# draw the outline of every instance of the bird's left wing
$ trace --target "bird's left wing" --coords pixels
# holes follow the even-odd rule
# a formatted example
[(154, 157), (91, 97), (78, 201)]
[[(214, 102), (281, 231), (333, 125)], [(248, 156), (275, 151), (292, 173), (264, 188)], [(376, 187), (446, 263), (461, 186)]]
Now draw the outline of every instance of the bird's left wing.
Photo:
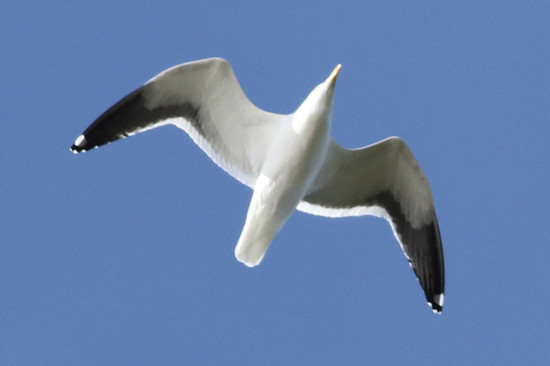
[(213, 161), (233, 176), (252, 188), (271, 142), (281, 124), (289, 121), (290, 115), (281, 115), (263, 111), (250, 102), (241, 88), (229, 63), (221, 58), (213, 58), (183, 64), (171, 68), (161, 73), (121, 100), (103, 114), (78, 137), (71, 149), (75, 153), (92, 149), (115, 140), (167, 124), (173, 124), (186, 131), (189, 135)]
[(390, 223), (394, 233), (423, 288), (427, 299), (435, 312), (440, 312), (443, 306), (444, 280), (444, 262), (440, 234), (431, 192), (428, 181), (408, 147), (401, 139), (393, 137), (361, 149), (348, 150), (331, 141), (324, 163), (311, 188), (297, 208), (302, 211), (313, 214), (332, 217), (372, 215), (386, 218)]

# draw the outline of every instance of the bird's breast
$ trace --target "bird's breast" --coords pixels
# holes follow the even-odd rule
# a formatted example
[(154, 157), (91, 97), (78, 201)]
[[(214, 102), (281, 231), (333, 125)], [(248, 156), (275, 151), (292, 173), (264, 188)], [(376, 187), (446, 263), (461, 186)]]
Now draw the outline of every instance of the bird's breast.
[(323, 122), (319, 123), (311, 123), (320, 121), (305, 121), (297, 119), (295, 115), (291, 125), (281, 130), (274, 140), (264, 167), (263, 165), (262, 174), (282, 183), (282, 186), (301, 194), (305, 191), (313, 179), (317, 174), (324, 159), (330, 138), (328, 124)]

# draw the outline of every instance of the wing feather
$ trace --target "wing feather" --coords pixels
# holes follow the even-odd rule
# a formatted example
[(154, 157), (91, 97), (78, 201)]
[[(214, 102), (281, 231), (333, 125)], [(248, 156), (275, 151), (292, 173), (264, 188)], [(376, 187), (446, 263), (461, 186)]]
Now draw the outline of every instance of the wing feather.
[(372, 215), (386, 218), (390, 223), (394, 234), (425, 292), (427, 300), (436, 312), (440, 312), (443, 305), (444, 281), (444, 264), (440, 233), (429, 183), (413, 155), (403, 140), (393, 137), (367, 147), (356, 150), (347, 150), (342, 148), (332, 140), (325, 161), (312, 187), (298, 206), (299, 210), (313, 214), (334, 217), (349, 216)]
[(128, 136), (167, 124), (173, 124), (187, 132), (190, 136), (213, 161), (233, 176), (248, 186), (253, 187), (273, 136), (281, 124), (290, 120), (291, 115), (280, 115), (264, 111), (253, 105), (243, 92), (229, 63), (221, 58), (213, 58), (182, 64), (171, 68), (154, 77), (141, 87), (128, 95), (104, 113), (78, 137), (71, 149), (75, 152), (85, 151)]

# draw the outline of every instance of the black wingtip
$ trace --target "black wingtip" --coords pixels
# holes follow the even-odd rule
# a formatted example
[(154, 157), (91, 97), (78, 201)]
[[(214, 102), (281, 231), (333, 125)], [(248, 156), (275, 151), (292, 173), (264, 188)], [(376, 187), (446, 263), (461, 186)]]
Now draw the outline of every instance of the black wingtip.
[(430, 223), (424, 224), (417, 228), (412, 226), (405, 216), (398, 201), (396, 200), (391, 192), (382, 192), (369, 200), (367, 204), (370, 206), (375, 205), (384, 208), (388, 213), (394, 226), (394, 232), (420, 284), (424, 291), (427, 302), (434, 312), (440, 313), (443, 307), (445, 280), (444, 261), (442, 245), (438, 222), (434, 212)]

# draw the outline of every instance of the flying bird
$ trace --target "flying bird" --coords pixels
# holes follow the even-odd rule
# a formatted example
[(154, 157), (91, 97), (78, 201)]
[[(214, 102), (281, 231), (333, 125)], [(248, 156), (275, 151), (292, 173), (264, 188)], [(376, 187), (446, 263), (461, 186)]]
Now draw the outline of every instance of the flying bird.
[(77, 138), (71, 148), (74, 153), (83, 152), (131, 135), (171, 123), (184, 130), (213, 161), (236, 179), (253, 189), (253, 193), (242, 232), (235, 249), (236, 259), (248, 266), (256, 266), (261, 262), (273, 238), (296, 209), (310, 214), (333, 217), (372, 215), (387, 219), (399, 244), (416, 275), (434, 312), (441, 313), (444, 300), (444, 263), (441, 239), (430, 186), (416, 159), (402, 139), (393, 137), (359, 149), (349, 150), (342, 147), (330, 137), (334, 91), (341, 65), (337, 65), (327, 79), (315, 87), (294, 113), (285, 115), (272, 113), (260, 109), (251, 103), (242, 90), (229, 63), (222, 58), (212, 58), (177, 65), (162, 72), (125, 97), (105, 112)]

